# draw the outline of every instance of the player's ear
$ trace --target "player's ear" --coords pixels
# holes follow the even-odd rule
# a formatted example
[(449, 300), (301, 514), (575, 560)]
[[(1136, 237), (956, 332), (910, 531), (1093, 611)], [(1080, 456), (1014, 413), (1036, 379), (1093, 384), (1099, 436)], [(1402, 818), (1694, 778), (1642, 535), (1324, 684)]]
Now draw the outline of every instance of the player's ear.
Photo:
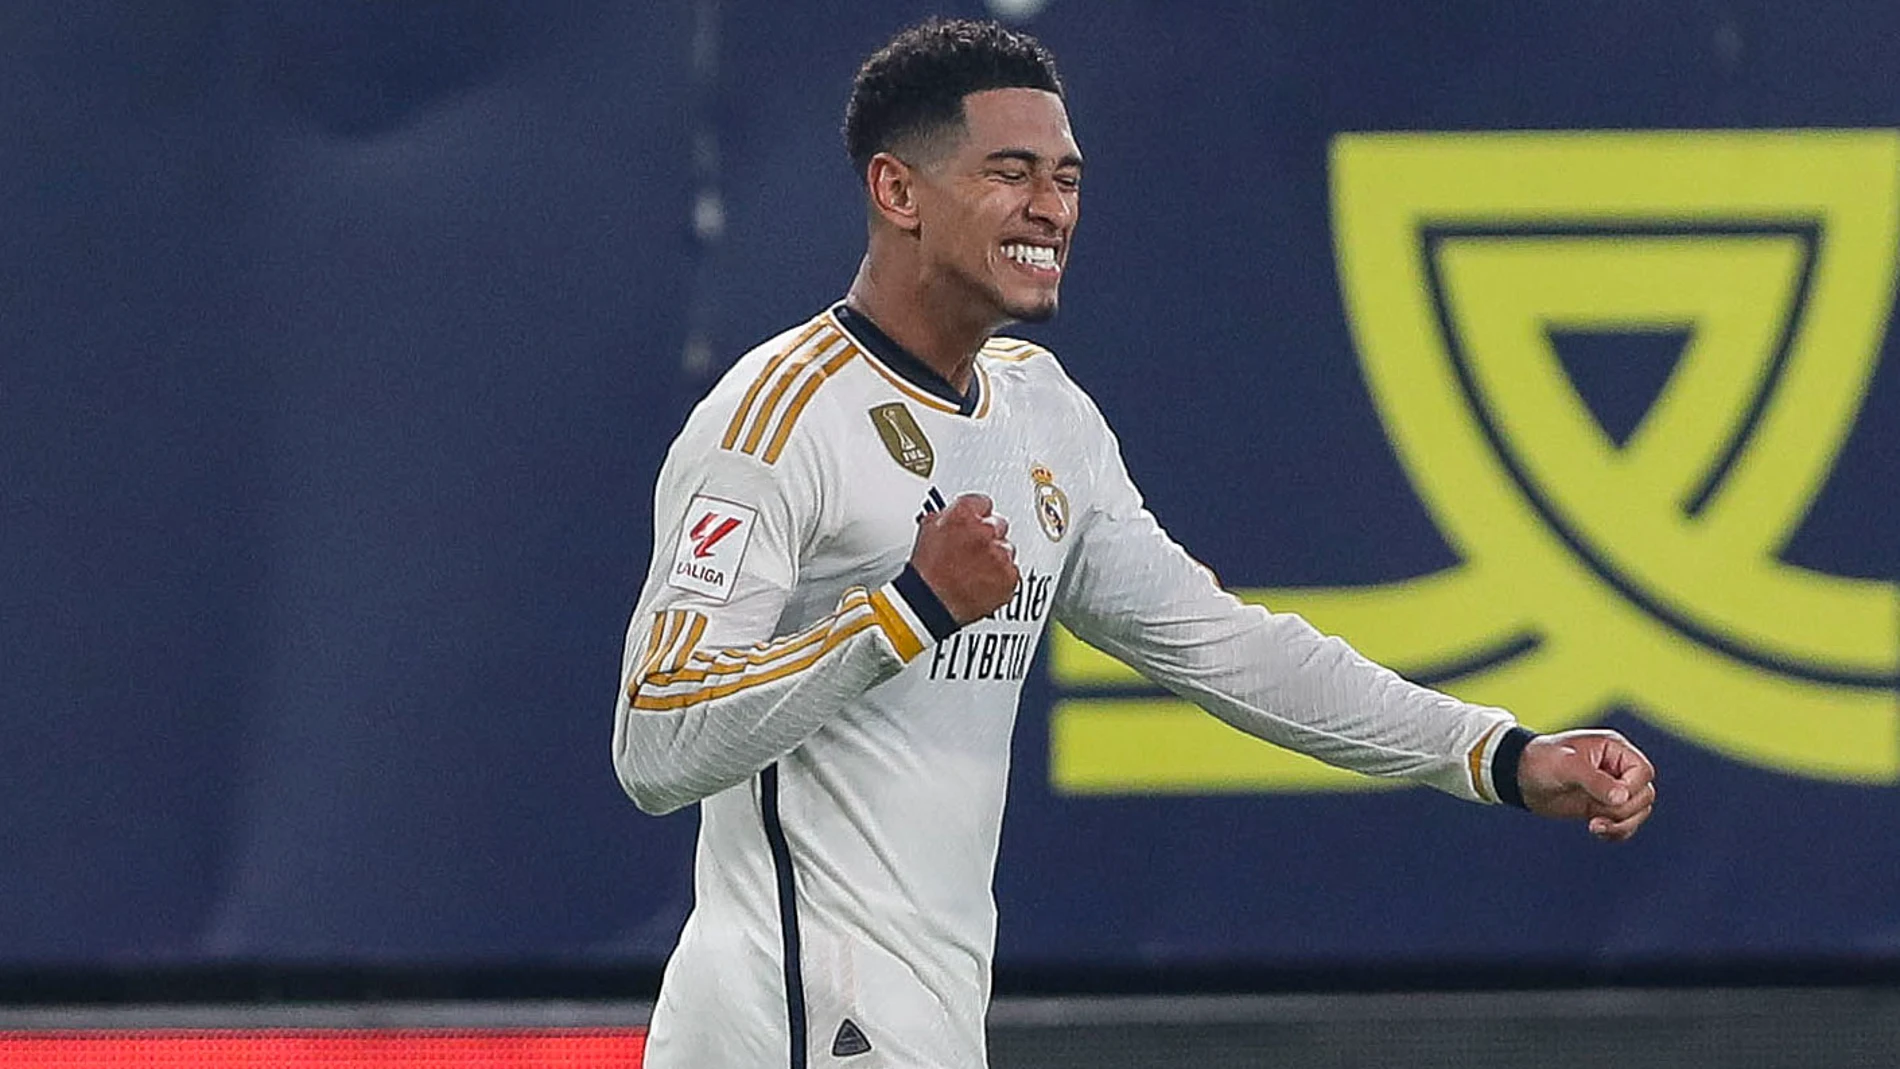
[(877, 153), (867, 165), (867, 185), (873, 211), (887, 222), (905, 231), (915, 231), (919, 225), (916, 200), (916, 173), (910, 165), (888, 153)]

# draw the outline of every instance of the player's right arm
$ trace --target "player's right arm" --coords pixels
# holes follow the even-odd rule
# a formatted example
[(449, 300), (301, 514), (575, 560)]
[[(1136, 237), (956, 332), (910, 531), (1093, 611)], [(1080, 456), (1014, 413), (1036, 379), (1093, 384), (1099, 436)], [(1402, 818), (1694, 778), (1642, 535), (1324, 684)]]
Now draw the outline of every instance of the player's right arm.
[(615, 722), (614, 761), (622, 786), (644, 812), (664, 814), (744, 781), (797, 746), (857, 698), (961, 625), (999, 606), (1013, 588), (1016, 572), (997, 524), (985, 519), (988, 504), (965, 500), (924, 522), (906, 568), (882, 585), (848, 587), (830, 612), (802, 629), (780, 635), (779, 622), (798, 577), (802, 558), (824, 534), (825, 471), (810, 444), (790, 448), (773, 464), (718, 448), (702, 454), (677, 445), (662, 473), (656, 506), (656, 557), (645, 594), (630, 623)]

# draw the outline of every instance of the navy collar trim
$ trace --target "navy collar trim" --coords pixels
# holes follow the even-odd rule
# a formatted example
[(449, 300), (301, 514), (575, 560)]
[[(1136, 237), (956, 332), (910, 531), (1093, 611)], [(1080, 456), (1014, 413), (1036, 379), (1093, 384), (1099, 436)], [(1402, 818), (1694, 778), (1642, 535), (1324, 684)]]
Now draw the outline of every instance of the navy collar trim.
[(956, 406), (960, 415), (971, 416), (976, 412), (981, 400), (981, 377), (973, 375), (969, 391), (960, 394), (949, 381), (890, 337), (865, 315), (841, 302), (831, 309), (832, 314), (860, 345), (890, 369), (915, 387)]

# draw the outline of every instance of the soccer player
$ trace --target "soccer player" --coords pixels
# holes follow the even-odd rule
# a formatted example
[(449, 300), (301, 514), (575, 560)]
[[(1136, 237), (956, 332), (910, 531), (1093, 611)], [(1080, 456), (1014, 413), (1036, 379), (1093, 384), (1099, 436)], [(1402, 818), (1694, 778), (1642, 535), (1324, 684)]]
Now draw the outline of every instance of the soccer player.
[(614, 735), (615, 769), (640, 809), (657, 814), (700, 803), (694, 907), (668, 965), (650, 1027), (649, 1069), (845, 1066), (959, 1069), (982, 1066), (996, 916), (991, 889), (1017, 699), (1032, 653), (1051, 618), (1244, 732), (1357, 771), (1414, 780), (1466, 799), (1583, 820), (1603, 840), (1627, 839), (1652, 811), (1652, 766), (1630, 743), (1608, 730), (1535, 736), (1503, 710), (1472, 705), (1407, 682), (1294, 616), (1239, 603), (1168, 536), (1144, 507), (1099, 411), (1045, 348), (994, 335), (1006, 323), (1052, 317), (1076, 228), (1084, 166), (1051, 57), (1036, 40), (989, 23), (931, 21), (900, 34), (860, 68), (846, 113), (845, 141), (866, 190), (868, 250), (844, 300), (745, 354), (692, 412), (658, 475), (653, 561), (629, 630)]

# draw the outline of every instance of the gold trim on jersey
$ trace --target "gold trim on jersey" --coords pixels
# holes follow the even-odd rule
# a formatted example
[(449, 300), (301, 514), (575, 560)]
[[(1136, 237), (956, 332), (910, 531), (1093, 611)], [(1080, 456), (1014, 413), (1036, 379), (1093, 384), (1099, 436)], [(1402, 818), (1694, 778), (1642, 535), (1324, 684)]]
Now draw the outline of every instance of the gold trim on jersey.
[(836, 646), (865, 629), (876, 626), (876, 619), (867, 613), (829, 631), (822, 646), (801, 657), (756, 675), (745, 675), (733, 682), (708, 686), (685, 693), (652, 697), (641, 696), (634, 700), (634, 707), (643, 710), (670, 710), (686, 708), (721, 698), (795, 674), (810, 667)]
[[(963, 415), (962, 406), (918, 387), (886, 364), (868, 347), (860, 347), (860, 351), (866, 358), (866, 363), (904, 396), (937, 411), (954, 415)], [(991, 409), (992, 386), (989, 376), (979, 360), (975, 364), (975, 372), (979, 379), (980, 401), (970, 418), (983, 419)], [(979, 350), (979, 356), (986, 355), (1013, 361), (1028, 359), (1035, 352), (1026, 352), (1019, 356), (1000, 355), (990, 347), (997, 341), (993, 338)], [(1047, 352), (1031, 343), (1013, 339), (1001, 339), (1005, 342), (1042, 352)], [(837, 320), (835, 314), (827, 312), (826, 318), (849, 337), (849, 332)], [(1017, 351), (1006, 347), (1007, 352)]]
[(737, 441), (753, 404), (764, 385), (785, 360), (812, 340), (814, 336), (829, 326), (826, 317), (820, 317), (815, 319), (788, 345), (774, 355), (748, 389), (730, 422), (721, 443), (721, 449), (731, 450)]
[(795, 424), (818, 389), (861, 351), (854, 344), (847, 344), (845, 348), (811, 373), (806, 379), (781, 418), (777, 429), (765, 451), (762, 458), (767, 465), (776, 463), (784, 448)]
[[(924, 641), (883, 589), (871, 593), (861, 586), (846, 589), (833, 613), (806, 630), (768, 644), (759, 644), (749, 649), (733, 648), (710, 653), (693, 648), (704, 634), (706, 619), (702, 614), (677, 610), (663, 614), (656, 620), (642, 671), (629, 683), (628, 693), (635, 710), (669, 710), (686, 708), (784, 678), (810, 667), (851, 637), (871, 627), (880, 627), (904, 663), (909, 663), (924, 650)], [(672, 693), (646, 693), (685, 684), (698, 684), (691, 689)], [(676, 636), (662, 641), (663, 625)], [(704, 667), (686, 667), (689, 661)]]
[(1486, 801), (1494, 802), (1499, 800), (1494, 793), (1486, 790), (1484, 784), (1483, 768), (1485, 751), (1493, 738), (1505, 726), (1501, 724), (1492, 727), (1475, 745), (1467, 754), (1467, 768), (1474, 791), (1479, 798)]
[(651, 673), (643, 683), (662, 688), (684, 682), (702, 682), (707, 679), (766, 666), (786, 659), (825, 639), (841, 620), (853, 618), (859, 609), (870, 609), (870, 603), (862, 588), (851, 588), (837, 611), (805, 630), (760, 648), (719, 650), (712, 653), (696, 652), (691, 659), (706, 666)]
[(814, 361), (833, 356), (841, 348), (848, 352), (852, 344), (846, 336), (832, 331), (819, 333), (799, 354), (788, 361), (753, 418), (741, 449), (744, 453), (756, 455), (780, 402), (796, 380), (810, 368)]
[(708, 621), (704, 614), (687, 610), (669, 610), (656, 614), (638, 670), (634, 674), (635, 679), (643, 679), (663, 670), (676, 670), (685, 664), (688, 656), (703, 635)]
[[(857, 586), (846, 591), (837, 610), (810, 628), (757, 651), (722, 650), (703, 668), (682, 668), (675, 671), (652, 673), (631, 682), (629, 689), (634, 709), (661, 710), (685, 708), (777, 680), (808, 667), (847, 639), (880, 621), (865, 590)], [(702, 684), (691, 690), (669, 694), (644, 694), (647, 688), (662, 689), (684, 683)], [(719, 680), (736, 675), (740, 677), (727, 683)]]
[(961, 407), (918, 388), (884, 365), (873, 353), (866, 353), (866, 363), (876, 371), (890, 384), (911, 399), (938, 411), (950, 414), (961, 414)]
[(901, 659), (907, 663), (914, 659), (924, 648), (922, 642), (901, 616), (886, 594), (881, 590), (870, 594), (870, 603), (879, 623), (893, 643)]
[[(837, 610), (807, 629), (769, 643), (758, 643), (749, 648), (731, 648), (710, 652), (700, 651), (692, 654), (692, 661), (708, 665), (728, 665), (723, 671), (730, 671), (733, 665), (750, 666), (762, 666), (783, 658), (822, 638), (829, 627), (842, 615), (850, 610), (869, 606), (869, 596), (861, 586), (848, 589), (842, 596)], [(722, 669), (714, 668), (712, 674), (719, 674)]]
[(1005, 337), (994, 337), (983, 346), (983, 355), (1009, 362), (1022, 362), (1040, 355), (1049, 355), (1049, 350), (1035, 343), (1020, 339)]
[(706, 615), (699, 613), (692, 613), (692, 622), (683, 640), (678, 643), (676, 651), (668, 660), (668, 669), (674, 671), (682, 669), (687, 662), (689, 654), (696, 648), (706, 629), (708, 621)]
[(651, 652), (652, 665), (655, 670), (670, 660), (669, 654), (675, 647), (680, 636), (683, 632), (690, 614), (682, 609), (665, 613), (662, 636)]
[(649, 634), (646, 646), (641, 656), (638, 669), (634, 674), (636, 679), (643, 677), (657, 666), (656, 659), (662, 646), (662, 636), (669, 617), (666, 612), (655, 615)]
[(770, 644), (761, 644), (749, 649), (734, 648), (711, 652), (695, 651), (690, 659), (695, 663), (713, 667), (689, 670), (701, 674), (689, 677), (681, 672), (667, 673), (657, 679), (666, 684), (697, 678), (704, 678), (705, 673), (718, 674), (735, 670), (735, 666), (748, 667), (763, 666), (791, 655), (822, 639), (834, 618), (829, 616), (816, 627)]

